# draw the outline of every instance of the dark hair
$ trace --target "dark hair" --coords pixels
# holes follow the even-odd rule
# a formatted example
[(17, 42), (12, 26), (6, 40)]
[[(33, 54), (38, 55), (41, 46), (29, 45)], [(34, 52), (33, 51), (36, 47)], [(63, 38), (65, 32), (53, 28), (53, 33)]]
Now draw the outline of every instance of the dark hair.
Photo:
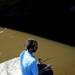
[(27, 49), (34, 48), (38, 46), (38, 44), (36, 40), (29, 39), (28, 41), (27, 39), (27, 43), (28, 43), (26, 47)]

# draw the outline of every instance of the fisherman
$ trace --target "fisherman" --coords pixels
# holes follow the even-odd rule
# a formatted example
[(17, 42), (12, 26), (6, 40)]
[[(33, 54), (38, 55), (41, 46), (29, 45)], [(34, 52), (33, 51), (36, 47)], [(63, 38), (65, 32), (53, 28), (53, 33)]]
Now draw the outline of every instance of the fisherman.
[(32, 39), (28, 39), (25, 44), (26, 48), (26, 49), (21, 52), (20, 57), (20, 61), (21, 67), (22, 75), (53, 75), (53, 71), (51, 69), (51, 65), (48, 65), (44, 64), (41, 58), (38, 59), (38, 64), (37, 61), (33, 54), (34, 53), (37, 51), (38, 47), (38, 42), (37, 41)]
[(35, 53), (37, 51), (38, 45), (37, 41), (32, 39), (28, 39), (26, 42), (26, 50), (23, 50), (20, 55), (20, 61), (21, 65), (22, 75), (38, 75), (39, 74), (38, 69), (37, 61), (35, 57), (34, 58), (33, 53)]

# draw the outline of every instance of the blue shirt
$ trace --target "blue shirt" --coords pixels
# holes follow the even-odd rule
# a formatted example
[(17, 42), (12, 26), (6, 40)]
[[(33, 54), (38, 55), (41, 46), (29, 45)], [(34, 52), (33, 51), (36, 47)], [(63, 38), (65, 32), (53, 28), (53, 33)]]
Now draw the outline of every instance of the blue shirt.
[(25, 51), (25, 49), (20, 55), (20, 60), (22, 72), (23, 75), (38, 75), (38, 68), (36, 60), (28, 50)]

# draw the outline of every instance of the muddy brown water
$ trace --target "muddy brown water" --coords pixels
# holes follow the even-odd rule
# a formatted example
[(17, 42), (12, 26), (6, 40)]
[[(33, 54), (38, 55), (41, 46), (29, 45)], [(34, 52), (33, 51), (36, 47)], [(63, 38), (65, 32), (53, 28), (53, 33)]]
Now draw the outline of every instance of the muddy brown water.
[(3, 61), (9, 60), (15, 57), (19, 56), (20, 52), (24, 49), (24, 41), (25, 43), (26, 39), (31, 38), (36, 39), (38, 41), (39, 45), (38, 52), (37, 50), (36, 57), (38, 58), (40, 57), (41, 58), (46, 61), (44, 62), (47, 64), (52, 64), (53, 66), (54, 75), (75, 75), (75, 47), (73, 47), (63, 44), (50, 40), (48, 40), (44, 38), (33, 35), (30, 34), (17, 31), (6, 28), (1, 28), (0, 26), (0, 63), (5, 62)]

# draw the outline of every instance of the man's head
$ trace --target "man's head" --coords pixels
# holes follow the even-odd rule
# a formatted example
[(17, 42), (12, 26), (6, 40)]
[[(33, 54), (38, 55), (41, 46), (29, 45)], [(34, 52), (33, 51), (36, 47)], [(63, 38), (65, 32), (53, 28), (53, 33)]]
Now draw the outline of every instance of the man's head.
[(37, 41), (32, 39), (28, 39), (26, 42), (26, 49), (27, 49), (31, 52), (36, 52), (38, 47), (38, 45)]

